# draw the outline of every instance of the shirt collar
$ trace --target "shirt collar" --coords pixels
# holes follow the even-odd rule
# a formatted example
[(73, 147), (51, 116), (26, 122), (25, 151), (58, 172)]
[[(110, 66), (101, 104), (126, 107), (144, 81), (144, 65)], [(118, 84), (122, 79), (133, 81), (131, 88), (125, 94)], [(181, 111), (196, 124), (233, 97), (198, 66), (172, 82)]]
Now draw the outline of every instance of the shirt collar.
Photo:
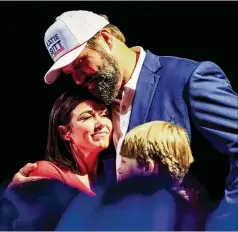
[(146, 55), (146, 53), (142, 47), (138, 46), (135, 47), (129, 48), (133, 51), (137, 53), (139, 53), (139, 58), (137, 62), (136, 66), (132, 74), (130, 79), (129, 80), (125, 85), (125, 89), (128, 88), (134, 90), (136, 89), (136, 87), (140, 72), (142, 68), (143, 63)]

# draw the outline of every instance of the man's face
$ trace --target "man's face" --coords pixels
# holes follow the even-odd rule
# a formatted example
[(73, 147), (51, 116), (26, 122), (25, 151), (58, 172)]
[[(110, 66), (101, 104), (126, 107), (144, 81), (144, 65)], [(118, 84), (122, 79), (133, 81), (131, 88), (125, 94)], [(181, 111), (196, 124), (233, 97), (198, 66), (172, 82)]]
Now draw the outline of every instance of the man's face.
[(117, 171), (119, 175), (119, 181), (122, 180), (127, 179), (129, 177), (144, 175), (144, 167), (140, 168), (136, 159), (132, 158), (122, 157), (121, 159), (121, 163)]
[(63, 72), (71, 75), (75, 83), (84, 87), (88, 89), (91, 93), (105, 104), (110, 105), (117, 96), (121, 87), (122, 81), (122, 76), (119, 67), (118, 63), (113, 56), (109, 54), (101, 47), (97, 46), (96, 50), (89, 48), (85, 48), (77, 59), (69, 65), (62, 68)]

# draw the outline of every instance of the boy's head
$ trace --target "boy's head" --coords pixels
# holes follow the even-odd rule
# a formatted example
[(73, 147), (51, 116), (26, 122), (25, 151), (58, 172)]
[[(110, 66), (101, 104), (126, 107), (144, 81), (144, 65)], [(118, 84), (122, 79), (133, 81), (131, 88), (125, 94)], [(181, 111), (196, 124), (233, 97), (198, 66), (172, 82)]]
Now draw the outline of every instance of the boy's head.
[(170, 122), (158, 121), (154, 121), (137, 126), (131, 130), (124, 138), (121, 148), (121, 153), (122, 159), (120, 167), (118, 168), (118, 172), (123, 179), (131, 176), (138, 175), (164, 174), (168, 173), (171, 178), (173, 184), (179, 183), (188, 171), (190, 164), (194, 161), (190, 147), (189, 140), (186, 131), (181, 127)]

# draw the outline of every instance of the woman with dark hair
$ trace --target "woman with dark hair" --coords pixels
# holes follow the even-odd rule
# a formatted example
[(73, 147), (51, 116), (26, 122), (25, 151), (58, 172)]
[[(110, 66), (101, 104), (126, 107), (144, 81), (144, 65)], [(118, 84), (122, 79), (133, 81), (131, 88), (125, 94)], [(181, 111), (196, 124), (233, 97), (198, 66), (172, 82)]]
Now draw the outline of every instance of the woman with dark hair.
[(110, 119), (108, 109), (102, 104), (96, 100), (88, 93), (80, 90), (80, 95), (71, 93), (64, 93), (57, 99), (51, 111), (49, 120), (47, 145), (46, 154), (46, 161), (37, 161), (37, 168), (29, 175), (36, 176), (47, 177), (53, 179), (57, 179), (90, 195), (95, 195), (91, 188), (93, 183), (96, 182), (99, 158), (99, 153), (109, 147), (112, 135), (112, 123)]
[[(3, 217), (8, 221), (7, 230), (54, 230), (63, 213), (74, 197), (80, 193), (87, 193), (81, 195), (92, 196), (96, 196), (97, 190), (100, 192), (102, 182), (102, 178), (98, 178), (98, 174), (99, 164), (103, 161), (108, 158), (108, 154), (114, 147), (110, 144), (112, 136), (112, 123), (110, 119), (110, 114), (108, 109), (86, 91), (77, 89), (77, 91), (65, 92), (57, 99), (52, 108), (49, 119), (47, 146), (45, 160), (37, 161), (37, 168), (29, 175), (43, 178), (36, 181), (27, 182), (23, 184), (12, 186), (6, 192), (4, 196), (5, 202), (0, 212), (9, 212)], [(110, 173), (109, 177), (116, 180), (116, 172), (114, 177)], [(6, 229), (4, 222), (0, 223)]]

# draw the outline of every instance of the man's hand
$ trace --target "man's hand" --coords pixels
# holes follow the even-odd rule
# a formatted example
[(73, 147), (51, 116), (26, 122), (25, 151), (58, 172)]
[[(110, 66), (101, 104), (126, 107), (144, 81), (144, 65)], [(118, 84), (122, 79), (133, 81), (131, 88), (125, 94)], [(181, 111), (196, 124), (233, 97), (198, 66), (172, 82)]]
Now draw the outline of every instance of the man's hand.
[(31, 172), (35, 170), (37, 168), (37, 164), (35, 163), (27, 163), (24, 167), (19, 170), (14, 176), (11, 182), (8, 186), (8, 190), (9, 189), (17, 185), (23, 184), (27, 182), (34, 181), (41, 179), (45, 179), (48, 177), (39, 177), (29, 176)]

